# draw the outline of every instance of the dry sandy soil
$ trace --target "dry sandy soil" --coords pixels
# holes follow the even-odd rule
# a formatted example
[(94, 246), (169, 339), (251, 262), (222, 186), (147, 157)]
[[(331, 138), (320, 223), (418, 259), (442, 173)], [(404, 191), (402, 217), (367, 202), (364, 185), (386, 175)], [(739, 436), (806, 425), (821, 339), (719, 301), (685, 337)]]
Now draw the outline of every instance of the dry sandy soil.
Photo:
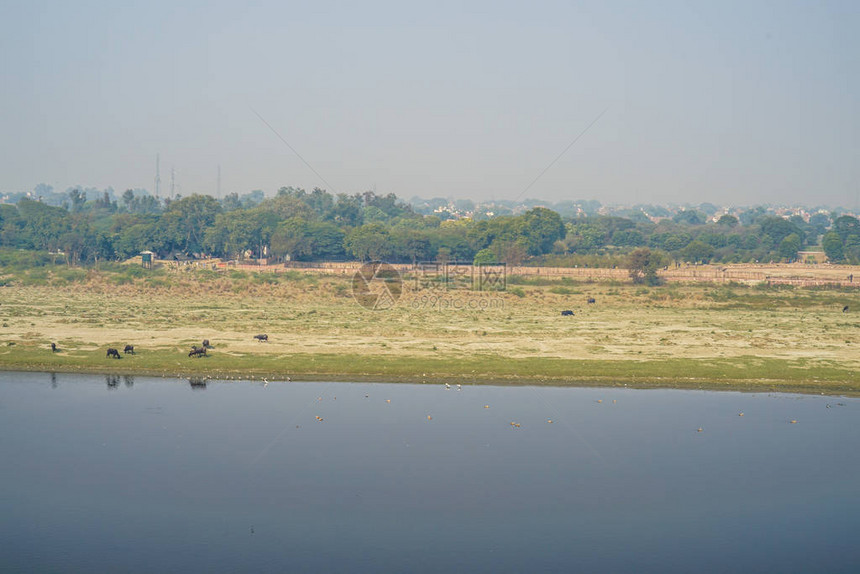
[[(187, 349), (207, 337), (221, 354), (265, 353), (271, 357), (324, 353), (421, 358), (443, 361), (485, 356), (494, 360), (538, 358), (617, 360), (768, 358), (790, 361), (805, 360), (807, 369), (826, 365), (860, 371), (859, 295), (856, 290), (759, 289), (735, 285), (670, 285), (648, 289), (621, 282), (599, 283), (572, 280), (546, 285), (508, 285), (508, 292), (481, 293), (462, 290), (413, 290), (409, 282), (395, 306), (385, 310), (366, 310), (353, 300), (349, 278), (311, 275), (262, 284), (252, 277), (198, 277), (195, 272), (175, 272), (155, 287), (141, 281), (116, 286), (98, 275), (80, 283), (63, 286), (9, 286), (0, 288), (0, 356), (11, 357), (26, 347), (46, 349), (53, 340), (65, 350), (101, 352), (106, 347), (133, 343), (137, 349)], [(269, 343), (258, 343), (252, 336), (257, 333), (269, 334)], [(562, 309), (574, 310), (574, 317), (559, 316)], [(850, 305), (852, 312), (842, 313), (842, 305)], [(586, 304), (587, 297), (595, 297), (596, 304)]]

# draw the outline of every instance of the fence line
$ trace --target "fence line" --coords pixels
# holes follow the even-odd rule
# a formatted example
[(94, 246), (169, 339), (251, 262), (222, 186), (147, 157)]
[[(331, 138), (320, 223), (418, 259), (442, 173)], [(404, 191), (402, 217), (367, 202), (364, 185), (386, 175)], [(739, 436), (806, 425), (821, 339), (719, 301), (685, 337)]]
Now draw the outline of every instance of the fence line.
[[(826, 270), (831, 274), (846, 270), (845, 279), (819, 277), (775, 276), (768, 275), (764, 270), (774, 268), (762, 266), (762, 270), (750, 269), (734, 269), (730, 267), (706, 268), (698, 266), (688, 266), (680, 268), (674, 267), (658, 271), (658, 276), (665, 281), (681, 283), (732, 283), (730, 282), (753, 284), (765, 283), (775, 285), (860, 287), (860, 279), (853, 281), (852, 267), (838, 266), (827, 266)], [(270, 273), (282, 273), (290, 271), (300, 271), (339, 275), (352, 275), (364, 264), (356, 261), (342, 262), (297, 262), (293, 261), (281, 264), (261, 265), (234, 263), (220, 263), (210, 264), (215, 268), (221, 270), (234, 270)], [(507, 268), (507, 275), (556, 278), (567, 277), (588, 280), (607, 280), (630, 281), (629, 270), (620, 268), (562, 267), (539, 267), (513, 266)], [(419, 265), (392, 263), (391, 267), (403, 273), (421, 270)], [(455, 264), (462, 270), (472, 271), (473, 266), (466, 264)], [(813, 271), (806, 265), (797, 271)]]

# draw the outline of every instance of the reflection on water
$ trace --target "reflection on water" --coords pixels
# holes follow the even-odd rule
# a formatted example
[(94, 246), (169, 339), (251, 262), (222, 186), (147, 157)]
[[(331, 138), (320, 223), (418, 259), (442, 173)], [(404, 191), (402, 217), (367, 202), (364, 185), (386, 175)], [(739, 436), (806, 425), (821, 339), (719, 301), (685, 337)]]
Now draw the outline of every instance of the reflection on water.
[(207, 378), (203, 377), (192, 377), (187, 380), (192, 390), (205, 390), (207, 386)]
[(595, 388), (560, 388), (422, 385), (263, 382), (25, 373), (0, 373), (0, 487), (7, 496), (0, 496), (0, 571), (415, 572), (687, 572), (692, 571), (857, 572), (860, 561), (854, 538), (860, 524), (860, 497), (855, 496), (860, 460), (854, 453), (860, 437), (860, 401), (836, 397)]

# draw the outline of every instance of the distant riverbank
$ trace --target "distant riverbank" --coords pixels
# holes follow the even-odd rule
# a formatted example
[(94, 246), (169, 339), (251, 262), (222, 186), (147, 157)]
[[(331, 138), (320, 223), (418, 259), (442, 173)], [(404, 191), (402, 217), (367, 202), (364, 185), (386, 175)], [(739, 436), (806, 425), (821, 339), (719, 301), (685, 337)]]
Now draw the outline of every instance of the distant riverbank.
[(300, 355), (280, 357), (276, 360), (257, 354), (219, 356), (215, 351), (207, 357), (185, 361), (181, 355), (166, 356), (167, 350), (128, 356), (120, 360), (78, 355), (69, 357), (54, 355), (47, 360), (7, 351), (0, 354), (0, 370), (155, 376), (231, 380), (384, 382), (397, 383), (577, 386), (621, 386), (635, 388), (667, 388), (860, 395), (860, 378), (856, 371), (835, 367), (811, 371), (801, 363), (745, 357), (715, 363), (705, 360), (673, 359), (659, 361), (531, 359), (505, 359), (501, 357), (462, 359), (455, 365), (441, 366), (425, 359), (380, 356)]
[[(708, 284), (672, 284), (650, 288), (616, 281), (594, 282), (562, 278), (510, 276), (505, 290), (429, 289), (406, 280), (390, 305), (373, 311), (354, 298), (352, 278), (309, 272), (265, 276), (237, 271), (227, 274), (193, 270), (132, 278), (118, 285), (110, 275), (92, 272), (67, 284), (0, 286), (0, 369), (193, 377), (313, 380), (579, 385), (617, 385), (849, 394), (860, 393), (860, 291), (854, 289)], [(190, 349), (209, 339), (208, 357), (188, 357)], [(122, 359), (107, 358), (106, 349), (119, 349)], [(255, 334), (267, 334), (266, 343), (253, 338)], [(130, 343), (137, 354), (121, 353)]]

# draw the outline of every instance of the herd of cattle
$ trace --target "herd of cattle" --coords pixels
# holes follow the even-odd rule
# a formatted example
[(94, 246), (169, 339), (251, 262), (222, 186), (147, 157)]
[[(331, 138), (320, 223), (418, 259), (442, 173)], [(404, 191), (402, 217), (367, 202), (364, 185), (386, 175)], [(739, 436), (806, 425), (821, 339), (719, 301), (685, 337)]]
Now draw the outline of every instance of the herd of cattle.
[[(207, 350), (213, 348), (208, 339), (204, 339), (200, 347), (193, 345), (191, 349), (188, 353), (188, 357), (193, 357), (197, 358), (207, 356)], [(117, 348), (108, 348), (106, 354), (106, 358), (122, 359), (122, 356)], [(259, 342), (268, 342), (268, 334), (257, 334), (252, 337)], [(126, 344), (123, 350), (123, 354), (135, 354), (134, 346), (130, 344)], [(574, 316), (573, 310), (561, 310), (561, 316)], [(60, 350), (54, 342), (50, 344), (52, 352), (59, 352)], [(593, 297), (588, 297), (586, 301), (589, 304), (595, 304), (597, 300)], [(846, 304), (842, 309), (842, 313), (847, 313), (850, 307)]]
[[(188, 357), (201, 357), (208, 356), (207, 350), (214, 348), (210, 343), (209, 339), (204, 339), (201, 346), (193, 345), (188, 353)], [(122, 355), (117, 348), (108, 348), (106, 352), (106, 358), (122, 359)], [(260, 342), (268, 342), (268, 334), (256, 334), (253, 338)], [(123, 348), (123, 354), (135, 354), (134, 346), (129, 344)], [(60, 350), (55, 343), (51, 343), (52, 352), (59, 352)]]

